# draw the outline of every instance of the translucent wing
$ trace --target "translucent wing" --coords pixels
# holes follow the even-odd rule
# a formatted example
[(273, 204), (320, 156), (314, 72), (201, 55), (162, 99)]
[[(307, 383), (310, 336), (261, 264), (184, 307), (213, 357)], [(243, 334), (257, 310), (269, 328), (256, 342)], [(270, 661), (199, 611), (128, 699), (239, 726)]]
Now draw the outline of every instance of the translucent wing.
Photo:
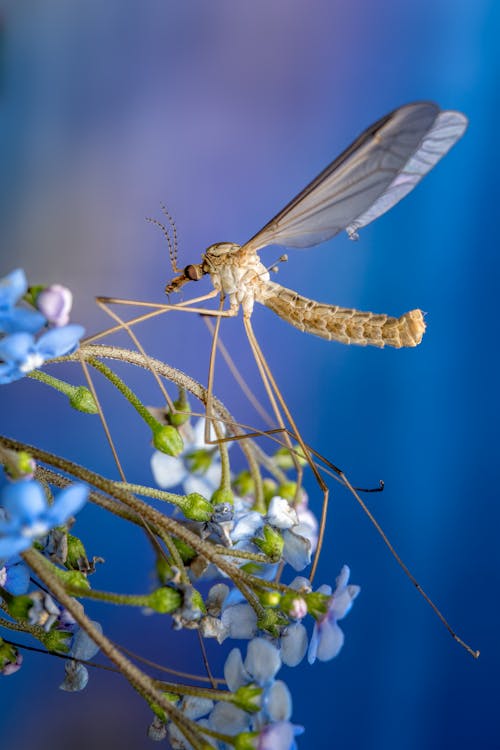
[(243, 247), (254, 250), (273, 244), (299, 248), (312, 246), (328, 239), (345, 229), (352, 237), (358, 228), (367, 224), (384, 213), (405, 196), (439, 160), (464, 133), (468, 121), (460, 112), (440, 111), (438, 106), (431, 102), (418, 102), (401, 107), (378, 121), (369, 128)]

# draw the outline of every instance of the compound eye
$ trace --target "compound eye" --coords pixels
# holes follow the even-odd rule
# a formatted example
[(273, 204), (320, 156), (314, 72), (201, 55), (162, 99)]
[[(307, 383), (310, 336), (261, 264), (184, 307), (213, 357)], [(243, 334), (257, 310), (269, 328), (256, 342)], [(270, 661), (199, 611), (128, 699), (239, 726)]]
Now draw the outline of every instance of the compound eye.
[(200, 279), (200, 275), (198, 267), (194, 265), (187, 265), (184, 270), (184, 275), (188, 280), (196, 281)]

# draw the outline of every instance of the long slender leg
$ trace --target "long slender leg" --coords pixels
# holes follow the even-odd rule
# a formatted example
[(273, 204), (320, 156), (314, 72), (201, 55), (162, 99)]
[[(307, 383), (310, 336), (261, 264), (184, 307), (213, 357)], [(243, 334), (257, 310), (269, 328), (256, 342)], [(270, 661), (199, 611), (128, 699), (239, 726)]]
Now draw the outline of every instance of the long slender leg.
[[(217, 346), (231, 373), (245, 395), (256, 411), (271, 428), (275, 425), (271, 417), (256, 397), (248, 384), (237, 367), (233, 359), (218, 335)], [(209, 318), (205, 317), (203, 319), (211, 334), (214, 335), (214, 326), (212, 322)], [(262, 434), (268, 434), (263, 432)]]
[[(168, 312), (178, 310), (208, 314), (214, 314), (214, 311), (202, 309), (191, 309), (192, 304), (208, 300), (214, 298), (219, 293), (213, 289), (210, 293), (187, 301), (176, 304), (150, 303), (119, 298), (103, 297), (97, 297), (95, 301), (106, 304), (114, 304), (140, 307), (153, 308), (152, 312), (137, 317), (127, 321), (127, 325), (130, 326)], [(82, 343), (92, 343), (106, 336), (118, 331), (123, 330), (123, 325), (119, 324), (84, 339)]]
[(245, 316), (244, 321), (245, 328), (249, 342), (261, 374), (264, 373), (263, 381), (269, 396), (272, 407), (280, 426), (286, 429), (275, 399), (275, 395), (287, 420), (296, 436), (301, 449), (308, 463), (323, 494), (323, 503), (318, 538), (318, 544), (311, 569), (310, 580), (314, 578), (321, 551), (325, 531), (328, 503), (329, 489), (321, 476), (308, 448), (303, 439), (278, 387), (270, 369), (254, 334), (250, 319)]
[[(205, 430), (204, 435), (205, 443), (210, 444), (210, 428), (213, 421), (213, 410), (212, 403), (213, 387), (215, 367), (215, 360), (219, 333), (221, 321), (220, 315), (216, 320), (212, 340), (209, 363), (209, 367), (207, 387), (206, 417), (205, 420)], [(224, 301), (224, 297), (221, 295), (219, 306), (219, 312), (222, 312)]]

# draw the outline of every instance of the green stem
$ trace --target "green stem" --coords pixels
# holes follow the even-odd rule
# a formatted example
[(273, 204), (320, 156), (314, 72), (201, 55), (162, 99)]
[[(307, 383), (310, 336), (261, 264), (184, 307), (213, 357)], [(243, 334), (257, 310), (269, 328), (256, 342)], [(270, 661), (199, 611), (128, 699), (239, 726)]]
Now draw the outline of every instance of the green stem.
[(89, 357), (86, 362), (96, 369), (114, 385), (121, 394), (125, 397), (151, 429), (153, 433), (162, 427), (162, 424), (157, 420), (152, 415), (136, 395), (124, 382), (120, 377), (115, 374), (112, 370), (99, 360), (93, 357)]
[(178, 507), (182, 510), (186, 500), (187, 500), (187, 496), (168, 492), (148, 486), (139, 485), (126, 482), (116, 482), (115, 486), (120, 487), (129, 492), (172, 504)]
[(34, 370), (27, 374), (32, 379), (37, 380), (53, 388), (69, 398), (73, 396), (77, 388), (77, 387), (55, 377), (41, 370)]

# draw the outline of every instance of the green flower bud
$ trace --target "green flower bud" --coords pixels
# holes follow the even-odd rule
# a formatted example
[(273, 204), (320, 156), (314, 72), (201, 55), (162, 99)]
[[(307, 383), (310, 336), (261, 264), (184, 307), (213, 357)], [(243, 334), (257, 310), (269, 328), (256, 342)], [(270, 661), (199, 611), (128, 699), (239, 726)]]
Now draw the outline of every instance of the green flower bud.
[(4, 448), (2, 451), (2, 460), (6, 474), (12, 479), (15, 480), (26, 478), (32, 478), (36, 468), (36, 463), (32, 456), (27, 451), (17, 451)]
[(259, 742), (259, 732), (245, 732), (241, 733), (234, 737), (233, 742), (234, 750), (257, 750)]
[(24, 296), (23, 295), (23, 300), (34, 307), (36, 307), (36, 301), (39, 295), (48, 285), (43, 285), (38, 285), (29, 286)]
[(27, 621), (29, 616), (29, 611), (33, 604), (33, 600), (29, 596), (25, 595), (15, 596), (8, 594), (6, 592), (1, 594), (6, 602), (9, 614), (17, 621)]
[(329, 596), (316, 592), (312, 592), (304, 595), (307, 605), (309, 613), (316, 619), (324, 615), (328, 609), (328, 604), (332, 596)]
[(232, 703), (243, 710), (249, 713), (253, 713), (259, 711), (262, 706), (262, 695), (263, 689), (252, 683), (252, 684), (242, 686), (233, 694)]
[(206, 614), (206, 609), (205, 604), (201, 595), (200, 592), (192, 587), (190, 587), (189, 592), (190, 600), (190, 604), (204, 614)]
[[(155, 703), (148, 700), (148, 703), (151, 709), (158, 718), (162, 721), (166, 723), (168, 721), (168, 717), (164, 710), (159, 706)], [(180, 697), (177, 695), (166, 691), (162, 691), (161, 693), (163, 697), (174, 705), (179, 701)]]
[(278, 610), (269, 608), (265, 608), (263, 616), (259, 617), (257, 623), (259, 628), (269, 633), (274, 637), (279, 637), (283, 628), (288, 624), (288, 618)]
[(250, 495), (254, 495), (255, 489), (255, 485), (252, 477), (249, 471), (245, 470), (238, 475), (233, 482), (233, 486), (235, 491), (239, 496), (244, 497)]
[(180, 554), (182, 559), (185, 564), (189, 564), (197, 555), (197, 551), (181, 539), (174, 537), (173, 541)]
[(297, 488), (297, 483), (289, 481), (282, 484), (277, 488), (276, 494), (285, 499), (292, 505), (293, 505), (296, 496)]
[(178, 503), (187, 519), (204, 522), (209, 521), (213, 513), (213, 508), (210, 502), (201, 495), (197, 493), (190, 493)]
[(268, 525), (265, 525), (262, 530), (264, 538), (260, 538), (254, 537), (252, 540), (255, 545), (274, 562), (278, 562), (281, 558), (284, 542), (282, 537), (277, 530)]
[(180, 592), (170, 587), (166, 586), (158, 589), (151, 593), (147, 598), (148, 600), (147, 605), (153, 610), (162, 614), (170, 613), (178, 609), (181, 604), (182, 598)]
[(48, 633), (44, 633), (40, 640), (41, 640), (48, 651), (67, 653), (69, 650), (72, 637), (71, 633), (52, 628)]
[(179, 398), (173, 402), (174, 409), (179, 411), (171, 412), (170, 410), (167, 414), (167, 418), (170, 424), (175, 427), (179, 427), (186, 423), (190, 418), (191, 409), (186, 393), (185, 389), (179, 389)]
[(184, 447), (183, 441), (179, 433), (176, 428), (170, 425), (160, 425), (153, 431), (153, 444), (156, 449), (166, 454), (174, 457), (180, 454)]
[(85, 575), (78, 570), (63, 570), (54, 567), (53, 571), (63, 582), (66, 587), (70, 589), (79, 589), (83, 593), (91, 589), (91, 587)]
[(173, 578), (174, 573), (172, 567), (162, 554), (157, 556), (155, 567), (157, 576), (159, 581), (161, 585), (164, 585)]
[(234, 494), (230, 489), (220, 488), (213, 493), (211, 498), (211, 502), (213, 506), (220, 504), (227, 504), (233, 506), (234, 504)]
[(293, 446), (294, 450), (293, 455), (289, 449), (283, 447), (278, 449), (273, 456), (275, 462), (278, 467), (284, 470), (288, 470), (294, 468), (294, 456), (301, 466), (305, 466), (307, 462), (301, 447), (297, 444)]
[(93, 395), (87, 387), (83, 386), (73, 387), (71, 394), (69, 396), (69, 404), (75, 409), (81, 412), (89, 414), (98, 414), (98, 408)]
[(65, 568), (80, 571), (81, 569), (82, 561), (88, 568), (88, 559), (84, 545), (79, 538), (70, 534), (67, 534), (67, 555), (65, 563)]
[(189, 453), (185, 457), (186, 464), (191, 474), (192, 473), (197, 473), (202, 474), (206, 472), (212, 463), (212, 452), (204, 449), (200, 449)]
[(19, 669), (22, 663), (22, 657), (19, 653), (19, 650), (14, 646), (5, 642), (0, 637), (0, 674), (7, 675), (12, 674)]
[(274, 591), (264, 591), (259, 594), (259, 600), (263, 606), (270, 607), (275, 607), (280, 604), (281, 596), (280, 592)]
[(263, 479), (263, 487), (264, 499), (267, 507), (271, 499), (277, 494), (277, 483), (270, 478)]

